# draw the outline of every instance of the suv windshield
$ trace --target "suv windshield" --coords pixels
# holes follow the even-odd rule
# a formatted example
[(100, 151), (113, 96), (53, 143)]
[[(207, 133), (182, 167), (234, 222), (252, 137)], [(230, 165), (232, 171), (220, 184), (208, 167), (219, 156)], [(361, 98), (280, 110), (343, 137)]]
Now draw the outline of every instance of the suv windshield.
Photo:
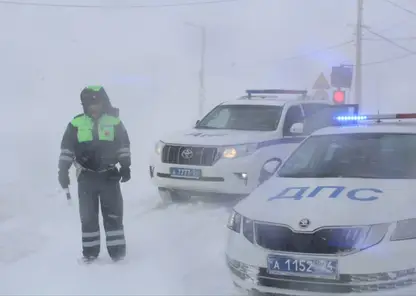
[(416, 179), (416, 134), (402, 134), (361, 133), (357, 134), (343, 134), (333, 135), (313, 136), (304, 141), (288, 159), (284, 164), (279, 171), (278, 176), (283, 177), (306, 178), (328, 178), (335, 177), (368, 178), (405, 179)]
[(202, 119), (196, 127), (199, 129), (226, 129), (237, 130), (260, 131), (271, 131), (276, 130), (278, 124), (281, 116), (282, 110), (282, 106), (254, 105), (220, 105), (215, 108)]

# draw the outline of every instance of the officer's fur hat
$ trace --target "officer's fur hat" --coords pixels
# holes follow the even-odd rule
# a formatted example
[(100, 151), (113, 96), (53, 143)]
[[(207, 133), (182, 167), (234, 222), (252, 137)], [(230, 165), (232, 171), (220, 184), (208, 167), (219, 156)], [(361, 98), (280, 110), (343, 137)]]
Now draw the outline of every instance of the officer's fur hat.
[(110, 99), (105, 90), (102, 86), (86, 86), (81, 92), (80, 96), (82, 105), (83, 105), (84, 113), (85, 113), (88, 105), (95, 100), (102, 101), (104, 104), (104, 111), (110, 115), (112, 115), (118, 117), (119, 115), (119, 109), (112, 106)]

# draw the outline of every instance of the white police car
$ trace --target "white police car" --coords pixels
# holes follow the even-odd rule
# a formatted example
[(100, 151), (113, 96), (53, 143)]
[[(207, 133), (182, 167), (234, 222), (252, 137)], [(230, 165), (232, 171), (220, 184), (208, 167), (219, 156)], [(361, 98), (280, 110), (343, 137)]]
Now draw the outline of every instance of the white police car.
[(227, 262), (234, 284), (253, 295), (277, 294), (287, 295), (416, 295), (416, 262), (415, 258), (416, 240), (416, 122), (411, 120), (398, 122), (397, 119), (416, 118), (416, 114), (400, 114), (396, 115), (355, 116), (337, 117), (347, 126), (332, 126), (317, 130), (304, 140), (279, 168), (277, 173), (256, 189), (245, 199), (235, 206), (228, 223), (229, 233), (226, 252)]
[(248, 90), (247, 95), (239, 99), (219, 104), (197, 123), (193, 129), (172, 134), (167, 136), (157, 143), (150, 167), (150, 175), (154, 183), (158, 188), (163, 200), (172, 201), (188, 200), (192, 196), (226, 195), (235, 196), (246, 196), (257, 186), (262, 169), (267, 162), (271, 171), (305, 138), (299, 137), (296, 131), (296, 124), (302, 123), (306, 117), (331, 105), (331, 102), (310, 100), (307, 96), (307, 92), (302, 90)]

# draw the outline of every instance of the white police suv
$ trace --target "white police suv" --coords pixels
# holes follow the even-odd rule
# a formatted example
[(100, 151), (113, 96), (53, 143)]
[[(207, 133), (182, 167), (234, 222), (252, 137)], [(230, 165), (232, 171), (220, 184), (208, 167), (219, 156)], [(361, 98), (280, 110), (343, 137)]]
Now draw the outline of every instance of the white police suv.
[(278, 169), (277, 173), (257, 188), (245, 199), (235, 206), (228, 223), (229, 233), (226, 254), (227, 262), (234, 284), (253, 295), (416, 295), (416, 194), (416, 121), (400, 119), (416, 118), (416, 114), (397, 114), (393, 115), (359, 116), (338, 116), (335, 121), (339, 124), (317, 130), (304, 140)]
[(304, 122), (304, 118), (333, 104), (327, 101), (315, 101), (308, 98), (307, 91), (291, 90), (274, 90), (248, 90), (247, 95), (235, 100), (219, 104), (197, 123), (193, 129), (169, 135), (157, 143), (150, 167), (150, 175), (154, 183), (158, 188), (162, 199), (166, 201), (182, 201), (187, 200), (192, 196), (226, 195), (235, 196), (247, 196), (258, 184), (262, 169), (267, 162), (269, 170), (273, 170), (304, 138), (296, 133), (296, 125)]

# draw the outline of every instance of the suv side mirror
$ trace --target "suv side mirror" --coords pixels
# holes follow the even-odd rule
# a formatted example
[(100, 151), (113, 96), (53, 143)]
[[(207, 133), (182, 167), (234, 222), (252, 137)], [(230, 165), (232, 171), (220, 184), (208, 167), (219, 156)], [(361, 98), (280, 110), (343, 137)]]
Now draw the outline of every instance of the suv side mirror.
[(303, 134), (304, 128), (304, 124), (300, 122), (298, 123), (296, 123), (291, 126), (290, 131), (291, 134), (299, 135)]
[(280, 166), (282, 162), (281, 161), (280, 159), (276, 159), (274, 160), (268, 161), (263, 167), (263, 168), (266, 172), (270, 174), (274, 174)]
[(260, 186), (262, 184), (269, 179), (276, 173), (278, 169), (282, 164), (282, 160), (279, 158), (275, 158), (268, 160), (263, 166), (261, 170), (258, 182)]

